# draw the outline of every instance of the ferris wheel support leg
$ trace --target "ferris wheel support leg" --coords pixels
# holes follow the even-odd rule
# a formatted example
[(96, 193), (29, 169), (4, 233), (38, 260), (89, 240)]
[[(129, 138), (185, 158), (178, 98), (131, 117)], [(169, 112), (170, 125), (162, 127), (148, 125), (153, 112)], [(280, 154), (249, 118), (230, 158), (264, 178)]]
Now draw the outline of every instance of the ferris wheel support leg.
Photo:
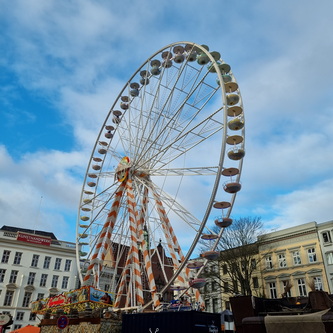
[(142, 249), (146, 274), (147, 272), (149, 288), (151, 292), (153, 301), (153, 307), (155, 308), (159, 306), (160, 305), (160, 301), (157, 292), (157, 290), (155, 282), (155, 278), (153, 274), (152, 267), (148, 250), (148, 245), (144, 237), (143, 227), (144, 225), (144, 218), (147, 211), (148, 193), (148, 188), (146, 187), (144, 191), (144, 193), (142, 201), (142, 208), (140, 212), (140, 216), (138, 226), (138, 237), (142, 245)]
[[(104, 260), (107, 247), (103, 246), (107, 244), (110, 245), (110, 236), (115, 223), (116, 218), (118, 214), (120, 203), (120, 198), (122, 197), (125, 186), (124, 184), (121, 184), (115, 196), (115, 199), (108, 215), (107, 221), (106, 221), (100, 234), (98, 242), (95, 248), (94, 254), (93, 254), (88, 267), (86, 274), (83, 279), (84, 285), (89, 283), (89, 280), (92, 274), (94, 277), (94, 282), (97, 286), (99, 278), (96, 273), (93, 272), (99, 271), (100, 267), (97, 267), (97, 265), (101, 266), (100, 260)], [(104, 247), (103, 251), (100, 255), (100, 251)]]
[[(156, 192), (157, 191), (153, 190), (153, 194), (157, 205), (157, 209), (160, 219), (163, 223), (162, 224), (162, 228), (164, 232), (165, 236), (167, 240), (168, 246), (173, 263), (174, 267), (177, 269), (179, 266), (179, 261), (177, 258), (175, 249), (178, 251), (179, 255), (183, 257), (182, 252), (172, 228), (170, 222), (168, 218), (165, 210), (159, 196)], [(185, 278), (183, 272), (182, 272), (178, 275), (177, 279), (180, 284), (185, 287)]]
[(134, 275), (136, 298), (138, 304), (144, 304), (143, 295), (143, 290), (140, 269), (140, 265), (138, 245), (137, 232), (137, 221), (136, 206), (134, 198), (134, 194), (132, 186), (132, 180), (129, 178), (126, 183), (127, 194), (127, 198), (129, 217), (131, 236), (132, 250), (133, 258), (133, 262), (132, 264), (134, 267), (133, 271)]

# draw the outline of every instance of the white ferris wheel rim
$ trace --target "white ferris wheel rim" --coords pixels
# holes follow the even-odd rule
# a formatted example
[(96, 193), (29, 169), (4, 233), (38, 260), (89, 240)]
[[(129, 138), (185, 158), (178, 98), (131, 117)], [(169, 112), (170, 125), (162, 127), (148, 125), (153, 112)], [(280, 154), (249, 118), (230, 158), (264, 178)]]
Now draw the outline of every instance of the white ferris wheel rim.
[[(232, 136), (228, 135), (228, 122), (232, 105), (228, 100), (227, 84), (216, 84), (214, 87), (208, 77), (214, 75), (219, 83), (224, 82), (223, 72), (219, 68), (229, 66), (214, 52), (210, 52), (206, 46), (188, 42), (177, 42), (168, 45), (154, 53), (138, 68), (122, 89), (107, 115), (99, 133), (89, 161), (81, 193), (77, 226), (77, 258), (80, 266), (83, 237), (88, 234), (89, 245), (83, 245), (88, 248), (89, 255), (93, 253), (104, 222), (101, 217), (105, 218), (105, 212), (109, 210), (118, 188), (119, 182), (102, 184), (115, 176), (116, 168), (124, 157), (128, 157), (131, 167), (135, 165), (134, 177), (138, 172), (150, 178), (137, 177), (136, 190), (139, 194), (138, 186), (153, 188), (170, 214), (176, 215), (196, 232), (193, 240), (177, 269), (162, 290), (161, 293), (171, 285), (186, 265), (206, 227), (214, 202), (222, 199), (216, 197), (219, 190), (222, 171), (231, 165), (224, 165), (227, 157), (227, 138), (232, 141)], [(205, 210), (200, 219), (191, 214), (178, 200), (177, 193), (172, 197), (163, 188), (164, 184), (174, 176), (182, 178), (200, 176), (198, 177), (213, 177), (211, 192)], [(216, 152), (219, 156), (216, 165), (186, 165), (184, 157), (194, 151), (215, 135), (219, 135), (220, 145)], [(211, 67), (194, 64), (186, 59), (179, 63), (175, 63), (177, 49), (189, 47), (189, 52), (183, 52), (188, 56), (193, 50), (206, 56)], [(242, 101), (235, 77), (229, 69), (228, 74), (236, 85), (235, 91), (239, 98), (235, 106), (241, 109), (241, 116), (244, 121)], [(229, 218), (237, 193), (232, 193), (227, 200), (230, 204), (223, 216)], [(242, 138), (239, 143), (235, 137), (237, 148), (244, 150), (244, 127), (239, 135), (233, 136)], [(211, 106), (213, 98), (220, 99), (220, 105), (206, 114), (202, 112)], [(242, 166), (242, 157), (236, 161), (238, 172), (235, 181), (239, 183)], [(151, 82), (139, 85), (135, 80), (144, 72), (142, 80), (149, 78)], [(160, 186), (150, 181), (152, 177), (164, 178)], [(155, 64), (161, 71), (156, 76), (151, 73)], [(167, 78), (170, 68), (179, 73)], [(171, 67), (160, 65), (164, 61), (172, 61)], [(132, 91), (139, 87), (140, 100)], [(114, 169), (110, 170), (110, 162), (106, 156), (111, 156)], [(127, 218), (128, 214), (125, 208), (120, 220)], [(190, 83), (185, 83), (185, 75), (190, 76)], [(158, 225), (159, 217), (150, 217)], [(123, 104), (128, 104), (128, 108), (119, 110)], [(128, 231), (117, 229), (119, 235)], [(95, 183), (92, 188), (86, 186), (90, 183)], [(111, 134), (111, 138), (105, 139), (107, 133)], [(194, 116), (188, 116), (188, 112), (194, 112)], [(149, 90), (154, 81), (155, 87)], [(154, 246), (159, 245), (156, 238)], [(176, 94), (181, 101), (176, 101)], [(81, 282), (83, 276), (80, 270)], [(182, 164), (175, 163), (182, 160)]]

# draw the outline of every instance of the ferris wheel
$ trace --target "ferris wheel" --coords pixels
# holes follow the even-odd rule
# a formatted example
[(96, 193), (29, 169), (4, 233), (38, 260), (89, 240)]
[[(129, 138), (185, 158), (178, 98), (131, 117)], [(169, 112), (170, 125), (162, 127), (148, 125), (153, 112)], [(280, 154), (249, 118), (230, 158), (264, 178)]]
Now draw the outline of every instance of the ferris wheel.
[[(210, 227), (214, 223), (222, 229), (232, 223), (230, 215), (237, 192), (241, 189), (240, 178), (244, 153), (244, 119), (242, 99), (238, 85), (230, 67), (216, 51), (210, 52), (208, 47), (190, 42), (177, 42), (166, 46), (149, 57), (135, 72), (126, 83), (108, 112), (100, 130), (89, 161), (81, 193), (77, 225), (77, 256), (81, 283), (114, 292), (114, 306), (119, 308), (130, 307), (158, 307), (162, 298), (175, 288), (193, 290), (197, 301), (201, 301), (198, 289), (202, 284), (201, 280), (195, 285), (199, 264), (190, 258), (200, 256), (204, 261), (214, 259), (214, 250), (220, 236), (213, 233)], [(200, 254), (198, 245), (201, 238), (210, 242), (211, 250)]]

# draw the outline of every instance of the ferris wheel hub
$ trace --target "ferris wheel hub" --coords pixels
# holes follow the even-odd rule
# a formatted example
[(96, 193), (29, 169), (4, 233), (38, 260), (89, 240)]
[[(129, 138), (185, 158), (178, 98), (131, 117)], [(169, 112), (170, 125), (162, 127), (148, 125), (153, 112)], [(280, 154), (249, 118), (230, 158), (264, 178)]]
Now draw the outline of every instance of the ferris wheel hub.
[(131, 165), (130, 166), (130, 161), (129, 157), (126, 156), (122, 158), (117, 167), (115, 172), (115, 176), (119, 182), (122, 182), (127, 179), (128, 175), (128, 172)]

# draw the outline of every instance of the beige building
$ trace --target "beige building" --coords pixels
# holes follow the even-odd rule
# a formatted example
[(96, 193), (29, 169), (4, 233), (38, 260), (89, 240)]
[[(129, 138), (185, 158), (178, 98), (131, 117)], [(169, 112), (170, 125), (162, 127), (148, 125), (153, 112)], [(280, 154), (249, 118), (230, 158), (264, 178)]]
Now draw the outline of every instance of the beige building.
[[(288, 296), (295, 297), (305, 297), (313, 289), (328, 291), (330, 294), (332, 281), (328, 281), (327, 274), (328, 262), (333, 263), (330, 258), (333, 254), (333, 250), (331, 242), (331, 231), (333, 228), (333, 222), (329, 222), (325, 224), (318, 224), (315, 222), (310, 222), (305, 224), (270, 233), (260, 237), (258, 240), (259, 244), (259, 252), (263, 259), (261, 261), (261, 281), (264, 294), (267, 298), (280, 298), (287, 290)], [(326, 243), (322, 242), (325, 236)]]
[[(248, 257), (247, 266), (251, 274), (249, 283), (251, 288), (252, 295), (260, 297), (273, 298), (279, 298), (287, 291), (289, 297), (306, 297), (311, 289), (321, 289), (333, 295), (333, 220), (323, 223), (311, 222), (297, 226), (269, 233), (259, 237), (257, 242), (258, 252)], [(240, 280), (236, 284), (234, 278), (230, 279), (230, 273), (227, 268), (232, 265), (224, 263), (221, 259), (220, 264), (220, 282), (222, 285), (220, 298), (221, 310), (229, 308), (229, 297), (242, 294)], [(242, 259), (235, 259), (238, 269), (235, 265), (235, 270), (242, 268)], [(206, 298), (210, 294), (207, 289), (202, 292)], [(232, 250), (229, 253), (238, 253)], [(244, 252), (239, 252), (243, 256)]]

